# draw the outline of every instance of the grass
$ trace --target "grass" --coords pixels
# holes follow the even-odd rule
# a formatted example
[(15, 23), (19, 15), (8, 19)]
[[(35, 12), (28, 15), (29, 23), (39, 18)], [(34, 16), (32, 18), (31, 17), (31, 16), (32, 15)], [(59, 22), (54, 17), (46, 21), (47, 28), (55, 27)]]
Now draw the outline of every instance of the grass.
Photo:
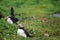
[[(55, 1), (49, 0), (50, 1), (46, 0), (2, 0), (0, 4), (0, 10), (4, 16), (5, 16), (9, 15), (10, 11), (10, 7), (14, 7), (15, 11), (15, 16), (20, 19), (20, 21), (19, 19), (20, 23), (24, 23), (24, 26), (26, 30), (31, 34), (29, 35), (33, 35), (35, 37), (33, 38), (29, 38), (17, 37), (17, 29), (18, 29), (16, 24), (10, 25), (12, 24), (10, 24), (5, 21), (4, 21), (3, 17), (1, 20), (0, 18), (0, 40), (60, 40), (60, 24), (59, 26), (60, 22), (60, 18), (55, 17), (51, 16), (51, 17), (47, 14), (50, 14), (58, 10), (59, 10), (60, 4), (59, 6), (60, 1), (57, 1), (57, 2), (54, 0)], [(44, 36), (44, 33), (47, 32), (52, 36), (48, 37)], [(56, 5), (55, 6), (55, 4), (56, 4)]]

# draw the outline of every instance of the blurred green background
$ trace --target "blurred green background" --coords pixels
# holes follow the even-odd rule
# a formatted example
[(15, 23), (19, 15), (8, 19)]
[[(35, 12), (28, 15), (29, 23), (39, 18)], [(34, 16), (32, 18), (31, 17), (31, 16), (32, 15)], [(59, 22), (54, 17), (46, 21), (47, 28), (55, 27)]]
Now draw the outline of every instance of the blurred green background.
[[(35, 37), (33, 38), (29, 38), (17, 37), (17, 32), (16, 34), (18, 27), (17, 29), (17, 25), (14, 24), (12, 25), (6, 22), (5, 22), (3, 18), (1, 19), (0, 20), (0, 40), (60, 40), (60, 18), (51, 16), (50, 18), (49, 14), (51, 14), (57, 11), (60, 11), (60, 0), (0, 0), (0, 11), (3, 15), (5, 17), (10, 15), (10, 8), (13, 7), (14, 9), (14, 13), (17, 18), (19, 18), (21, 23), (24, 23), (24, 26), (27, 31), (32, 35)], [(48, 37), (44, 36), (44, 34), (46, 31), (52, 36)]]

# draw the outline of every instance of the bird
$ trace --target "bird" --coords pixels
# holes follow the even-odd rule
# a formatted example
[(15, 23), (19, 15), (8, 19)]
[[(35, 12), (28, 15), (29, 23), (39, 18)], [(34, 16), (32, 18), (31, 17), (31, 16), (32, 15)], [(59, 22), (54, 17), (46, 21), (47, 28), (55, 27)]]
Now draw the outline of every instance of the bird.
[(27, 38), (28, 37), (32, 37), (27, 31), (26, 29), (25, 31), (23, 24), (19, 24), (18, 26), (17, 35), (23, 37)]
[(11, 6), (10, 13), (11, 11), (10, 16), (5, 17), (5, 21), (6, 21), (11, 24), (16, 23), (20, 20), (19, 19), (15, 17), (14, 12), (14, 8), (12, 7)]

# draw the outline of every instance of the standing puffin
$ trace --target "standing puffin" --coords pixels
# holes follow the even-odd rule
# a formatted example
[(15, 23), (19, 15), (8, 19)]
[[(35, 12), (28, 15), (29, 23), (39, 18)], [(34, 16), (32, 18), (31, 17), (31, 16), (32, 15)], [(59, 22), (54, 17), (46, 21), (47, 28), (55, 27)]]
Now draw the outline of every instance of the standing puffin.
[(9, 23), (11, 24), (19, 22), (18, 21), (18, 17), (17, 19), (14, 14), (14, 10), (11, 6), (11, 10), (9, 11), (11, 11), (10, 16), (6, 17), (5, 20)]
[(21, 24), (18, 25), (17, 35), (20, 36), (27, 38), (27, 37), (31, 37), (27, 31), (25, 30), (23, 25)]

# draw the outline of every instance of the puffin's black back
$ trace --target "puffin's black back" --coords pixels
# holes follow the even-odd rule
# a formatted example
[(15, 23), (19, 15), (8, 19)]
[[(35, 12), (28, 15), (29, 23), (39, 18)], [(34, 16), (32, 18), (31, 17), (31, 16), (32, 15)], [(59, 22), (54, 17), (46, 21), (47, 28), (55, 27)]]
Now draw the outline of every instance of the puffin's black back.
[(25, 30), (23, 29), (27, 36), (28, 37), (30, 37), (29, 33)]
[(10, 13), (12, 17), (16, 17), (14, 15), (14, 8), (12, 6), (10, 11), (12, 12)]
[(13, 22), (14, 23), (18, 22), (18, 19), (14, 17), (10, 17)]
[(33, 38), (35, 36), (31, 36), (26, 30), (24, 30), (27, 36), (28, 37)]

